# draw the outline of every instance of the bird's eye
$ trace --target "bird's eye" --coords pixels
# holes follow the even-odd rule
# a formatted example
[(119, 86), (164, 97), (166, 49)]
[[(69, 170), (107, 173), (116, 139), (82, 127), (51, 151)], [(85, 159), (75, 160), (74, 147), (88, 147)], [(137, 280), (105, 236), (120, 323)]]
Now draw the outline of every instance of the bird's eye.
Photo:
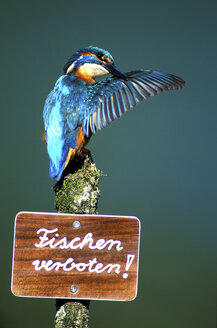
[(102, 60), (103, 54), (101, 53), (97, 53), (97, 57), (101, 60)]

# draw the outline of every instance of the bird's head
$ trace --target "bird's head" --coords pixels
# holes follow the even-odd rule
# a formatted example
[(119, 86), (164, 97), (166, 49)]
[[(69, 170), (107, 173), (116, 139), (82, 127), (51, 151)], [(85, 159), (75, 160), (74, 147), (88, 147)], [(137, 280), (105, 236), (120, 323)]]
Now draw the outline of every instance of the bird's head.
[(100, 48), (92, 46), (89, 46), (78, 51), (69, 58), (64, 66), (64, 74), (72, 74), (77, 77), (87, 82), (93, 83), (95, 82), (94, 78), (103, 76), (110, 73), (115, 76), (119, 78), (126, 79), (126, 75), (121, 72), (114, 66), (114, 62), (113, 58), (109, 52)]

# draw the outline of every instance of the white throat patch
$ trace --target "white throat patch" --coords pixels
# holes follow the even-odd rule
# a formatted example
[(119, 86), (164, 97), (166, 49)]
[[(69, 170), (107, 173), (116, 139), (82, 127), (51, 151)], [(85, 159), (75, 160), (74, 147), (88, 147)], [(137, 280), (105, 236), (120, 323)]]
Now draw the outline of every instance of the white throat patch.
[(85, 63), (84, 65), (80, 66), (79, 71), (85, 75), (87, 75), (93, 77), (99, 77), (105, 75), (109, 73), (103, 66), (93, 63)]

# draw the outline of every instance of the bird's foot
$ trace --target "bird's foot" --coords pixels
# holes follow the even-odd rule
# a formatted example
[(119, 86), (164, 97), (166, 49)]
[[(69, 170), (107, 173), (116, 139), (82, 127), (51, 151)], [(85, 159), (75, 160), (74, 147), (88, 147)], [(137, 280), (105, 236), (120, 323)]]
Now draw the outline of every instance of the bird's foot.
[(91, 155), (91, 151), (90, 150), (83, 147), (81, 150), (81, 154), (84, 155), (84, 154)]

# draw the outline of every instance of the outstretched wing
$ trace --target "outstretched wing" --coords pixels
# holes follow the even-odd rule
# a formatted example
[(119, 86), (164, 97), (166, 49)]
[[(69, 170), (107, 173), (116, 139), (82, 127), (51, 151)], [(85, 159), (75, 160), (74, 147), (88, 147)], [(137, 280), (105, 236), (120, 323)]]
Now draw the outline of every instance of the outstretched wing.
[(132, 108), (141, 101), (164, 91), (181, 89), (185, 85), (185, 81), (178, 77), (170, 74), (156, 71), (144, 70), (139, 70), (126, 73), (127, 79), (125, 80), (114, 77), (110, 77), (89, 87), (88, 97), (87, 110), (82, 126), (84, 135), (89, 136), (90, 133), (94, 133), (104, 127), (116, 118), (120, 118), (124, 113)]

